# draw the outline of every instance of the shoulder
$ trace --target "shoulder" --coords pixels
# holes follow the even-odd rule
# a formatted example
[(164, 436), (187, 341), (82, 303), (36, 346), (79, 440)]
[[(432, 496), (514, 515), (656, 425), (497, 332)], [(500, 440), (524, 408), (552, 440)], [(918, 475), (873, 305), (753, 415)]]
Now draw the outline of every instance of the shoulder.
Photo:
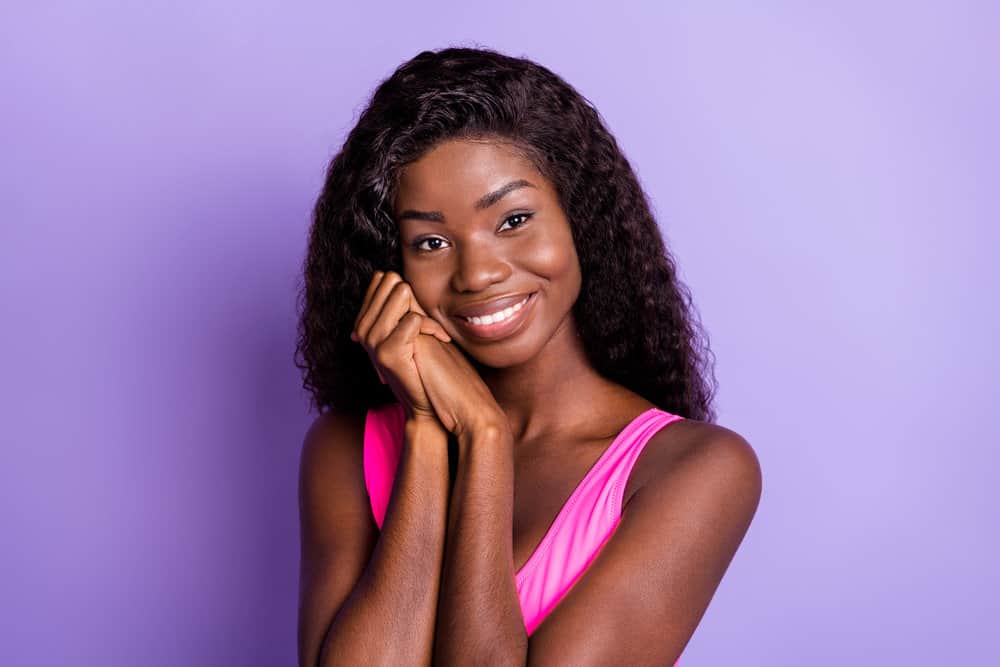
[(334, 489), (338, 485), (355, 485), (362, 481), (362, 467), (363, 445), (366, 415), (351, 413), (325, 413), (316, 417), (304, 435), (300, 457), (300, 487), (307, 489)]
[(711, 504), (711, 497), (732, 507), (739, 514), (752, 516), (759, 502), (762, 490), (762, 472), (758, 457), (752, 445), (740, 434), (723, 426), (684, 418), (671, 423), (654, 434), (647, 445), (650, 455), (643, 484), (637, 489), (648, 496), (657, 496), (670, 503), (686, 493), (696, 492)]
[(371, 514), (364, 477), (363, 458), (363, 446), (365, 415), (327, 413), (316, 418), (308, 429), (303, 441), (299, 468), (298, 495), (303, 555), (313, 561), (325, 560), (331, 548), (339, 549), (358, 543), (367, 544), (375, 533), (376, 525)]
[(303, 453), (316, 455), (331, 449), (352, 448), (351, 443), (356, 444), (360, 442), (359, 438), (363, 437), (366, 419), (366, 413), (341, 413), (327, 412), (316, 417), (307, 429), (303, 439)]
[(759, 475), (760, 471), (759, 461), (751, 444), (740, 434), (723, 426), (690, 419), (676, 421), (670, 428), (663, 428), (651, 437), (651, 442), (660, 448), (673, 450), (675, 460), (680, 461), (701, 462), (702, 465), (721, 465), (747, 475)]

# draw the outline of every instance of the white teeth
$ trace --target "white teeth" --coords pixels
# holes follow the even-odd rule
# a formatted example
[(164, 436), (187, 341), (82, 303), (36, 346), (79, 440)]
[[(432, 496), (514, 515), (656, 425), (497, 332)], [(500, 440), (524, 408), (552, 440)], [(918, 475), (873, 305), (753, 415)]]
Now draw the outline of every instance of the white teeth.
[(512, 316), (515, 312), (519, 311), (530, 297), (529, 294), (525, 299), (515, 305), (493, 314), (481, 317), (472, 317), (464, 318), (474, 324), (481, 325), (488, 325), (502, 321)]

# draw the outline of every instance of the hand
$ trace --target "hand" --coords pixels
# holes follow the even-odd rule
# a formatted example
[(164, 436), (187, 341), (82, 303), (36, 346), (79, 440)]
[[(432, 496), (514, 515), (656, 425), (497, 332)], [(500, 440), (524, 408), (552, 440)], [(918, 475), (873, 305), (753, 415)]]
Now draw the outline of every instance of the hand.
[(422, 337), (450, 343), (450, 337), (440, 324), (428, 316), (416, 300), (410, 287), (397, 272), (376, 271), (372, 279), (355, 322), (351, 337), (365, 348), (381, 381), (389, 386), (406, 411), (408, 418), (421, 418), (436, 421), (436, 415), (420, 380), (414, 361), (414, 343)]
[(485, 382), (455, 344), (429, 336), (418, 336), (414, 346), (414, 356), (418, 373), (433, 409), (444, 428), (457, 436), (475, 432), (486, 427), (509, 428), (509, 422)]

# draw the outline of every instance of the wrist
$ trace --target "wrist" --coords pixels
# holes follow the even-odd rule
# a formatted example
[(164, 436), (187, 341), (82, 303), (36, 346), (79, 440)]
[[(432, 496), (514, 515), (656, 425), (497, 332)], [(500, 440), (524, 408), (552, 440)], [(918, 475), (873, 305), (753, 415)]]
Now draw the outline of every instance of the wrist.
[(472, 447), (484, 447), (492, 450), (512, 446), (513, 438), (508, 421), (504, 418), (486, 418), (464, 429), (459, 433), (455, 435), (460, 451), (464, 451)]
[(418, 415), (407, 417), (404, 424), (404, 432), (407, 440), (419, 441), (447, 439), (448, 432), (436, 417)]

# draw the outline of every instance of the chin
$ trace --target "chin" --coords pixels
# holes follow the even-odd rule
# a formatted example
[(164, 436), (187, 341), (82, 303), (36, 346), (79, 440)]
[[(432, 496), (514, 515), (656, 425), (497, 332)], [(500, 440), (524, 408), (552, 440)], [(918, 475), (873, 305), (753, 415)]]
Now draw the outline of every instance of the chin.
[(530, 343), (523, 341), (512, 342), (508, 345), (497, 344), (492, 346), (485, 346), (475, 345), (470, 349), (454, 338), (453, 340), (478, 371), (483, 368), (494, 369), (502, 369), (515, 367), (529, 363), (538, 353)]

